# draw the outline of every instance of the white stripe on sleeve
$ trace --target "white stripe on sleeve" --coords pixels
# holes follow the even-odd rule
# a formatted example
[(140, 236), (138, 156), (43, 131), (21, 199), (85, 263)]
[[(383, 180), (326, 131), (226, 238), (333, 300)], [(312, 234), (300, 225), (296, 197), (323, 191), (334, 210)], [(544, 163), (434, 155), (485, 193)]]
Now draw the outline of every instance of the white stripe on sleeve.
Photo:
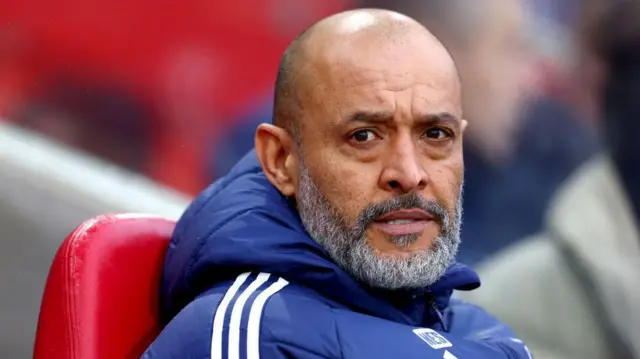
[(266, 302), (269, 298), (287, 285), (289, 283), (284, 279), (280, 278), (264, 290), (257, 296), (252, 305), (250, 310), (247, 331), (247, 359), (260, 359), (259, 344), (260, 327), (263, 309)]
[(211, 351), (211, 359), (222, 359), (222, 338), (223, 326), (226, 313), (229, 304), (236, 294), (239, 289), (251, 273), (244, 273), (239, 275), (225, 294), (221, 302), (218, 306), (215, 313), (212, 330)]
[(254, 281), (248, 286), (244, 290), (238, 297), (235, 302), (232, 310), (229, 327), (228, 350), (228, 359), (239, 359), (240, 355), (240, 329), (243, 309), (248, 298), (262, 285), (268, 280), (270, 274), (266, 273), (260, 273)]

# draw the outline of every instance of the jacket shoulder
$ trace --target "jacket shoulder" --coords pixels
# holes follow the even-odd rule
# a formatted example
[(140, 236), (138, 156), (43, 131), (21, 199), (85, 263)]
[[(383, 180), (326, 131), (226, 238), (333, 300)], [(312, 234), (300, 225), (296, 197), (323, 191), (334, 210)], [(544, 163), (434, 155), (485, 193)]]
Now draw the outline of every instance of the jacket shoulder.
[(212, 358), (211, 353), (212, 334), (213, 314), (219, 306), (224, 296), (224, 291), (216, 290), (198, 298), (184, 308), (167, 324), (149, 347), (142, 357), (142, 359), (159, 359), (185, 357), (192, 358)]
[(292, 283), (271, 298), (265, 307), (261, 325), (263, 336), (261, 343), (261, 352), (268, 358), (292, 357), (299, 358), (342, 358), (341, 348), (337, 330), (337, 323), (335, 311), (336, 305), (313, 291), (312, 289)]
[[(246, 273), (240, 275), (233, 281), (217, 285), (193, 301), (175, 317), (171, 321), (148, 349), (143, 358), (158, 359), (181, 357), (208, 358), (257, 358), (261, 356), (268, 358), (290, 357), (311, 358), (335, 358), (340, 356), (335, 333), (335, 326), (330, 305), (309, 289), (293, 284), (289, 284), (286, 280), (266, 273)], [(323, 338), (326, 342), (319, 342), (317, 338)]]

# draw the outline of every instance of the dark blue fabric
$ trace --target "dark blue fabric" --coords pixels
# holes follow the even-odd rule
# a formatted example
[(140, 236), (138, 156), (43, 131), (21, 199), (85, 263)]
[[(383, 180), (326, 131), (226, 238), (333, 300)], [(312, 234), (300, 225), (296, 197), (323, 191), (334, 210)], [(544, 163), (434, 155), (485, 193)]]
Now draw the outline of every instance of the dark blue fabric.
[[(439, 281), (431, 287), (415, 291), (374, 291), (358, 283), (330, 260), (326, 252), (308, 236), (292, 203), (271, 186), (262, 172), (254, 152), (251, 152), (226, 176), (203, 192), (192, 204), (179, 221), (167, 253), (161, 289), (162, 310), (168, 325), (146, 353), (144, 358), (207, 358), (211, 356), (213, 334), (222, 335), (222, 358), (235, 357), (229, 354), (232, 347), (240, 345), (240, 358), (256, 358), (248, 354), (249, 310), (268, 289), (284, 277), (289, 283), (270, 297), (261, 312), (259, 351), (262, 358), (443, 358), (445, 350), (459, 358), (527, 358), (525, 347), (513, 339), (516, 334), (481, 309), (451, 298), (453, 290), (470, 290), (479, 287), (479, 278), (473, 270), (461, 264), (453, 264)], [(417, 328), (432, 328), (448, 339), (453, 346), (436, 350), (412, 331)], [(215, 315), (224, 311), (223, 298), (242, 274), (249, 272), (237, 293), (233, 295), (220, 330), (212, 334)], [(233, 329), (230, 324), (231, 307), (241, 306), (239, 328)], [(257, 283), (265, 275), (269, 278), (251, 292), (250, 283)], [(232, 332), (241, 333), (238, 341), (230, 340)], [(241, 292), (248, 296), (242, 307), (241, 302)]]

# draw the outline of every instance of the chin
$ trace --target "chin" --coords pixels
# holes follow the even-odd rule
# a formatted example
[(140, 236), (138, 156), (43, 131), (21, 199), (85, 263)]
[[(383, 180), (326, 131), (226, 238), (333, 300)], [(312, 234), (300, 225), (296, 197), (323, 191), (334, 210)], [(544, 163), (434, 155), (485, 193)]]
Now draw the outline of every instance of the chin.
[(413, 243), (405, 246), (397, 244), (396, 242), (390, 239), (386, 239), (386, 245), (378, 246), (373, 246), (374, 249), (377, 255), (381, 257), (408, 257), (415, 253), (420, 252), (427, 252), (433, 249), (433, 240), (423, 240), (419, 239)]

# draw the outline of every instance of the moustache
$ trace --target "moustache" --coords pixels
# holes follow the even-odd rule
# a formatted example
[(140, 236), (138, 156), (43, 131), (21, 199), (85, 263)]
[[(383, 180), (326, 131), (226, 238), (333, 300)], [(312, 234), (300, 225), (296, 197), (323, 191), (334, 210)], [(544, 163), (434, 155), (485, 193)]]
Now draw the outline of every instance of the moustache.
[(415, 193), (411, 193), (405, 195), (397, 196), (379, 203), (372, 204), (363, 210), (357, 221), (360, 228), (365, 228), (372, 223), (378, 218), (389, 213), (401, 210), (418, 209), (422, 210), (432, 216), (437, 223), (439, 223), (444, 230), (448, 229), (450, 225), (450, 217), (445, 207), (437, 202), (430, 201)]

